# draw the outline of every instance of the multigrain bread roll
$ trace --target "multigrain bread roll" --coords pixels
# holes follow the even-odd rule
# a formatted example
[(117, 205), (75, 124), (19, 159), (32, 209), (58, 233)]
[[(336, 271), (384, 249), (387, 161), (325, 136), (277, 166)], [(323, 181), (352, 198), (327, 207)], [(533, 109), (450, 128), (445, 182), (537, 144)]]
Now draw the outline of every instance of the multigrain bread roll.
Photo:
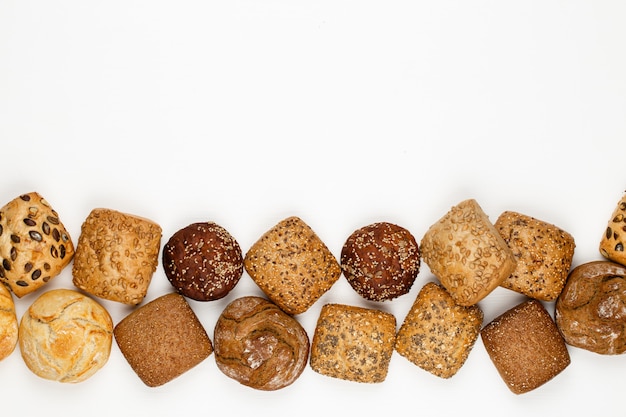
[(575, 248), (574, 238), (569, 233), (554, 225), (520, 213), (510, 211), (506, 211), (499, 216), (494, 225), (515, 256), (517, 262), (515, 271), (502, 282), (501, 286), (539, 300), (548, 301), (554, 301), (562, 290), (571, 267)]
[(421, 368), (441, 378), (449, 378), (455, 375), (464, 364), (477, 339), (482, 326), (483, 312), (477, 305), (469, 306), (459, 306), (441, 285), (430, 282), (423, 286), (399, 330), (396, 337), (395, 350), (410, 361)]
[(59, 215), (42, 196), (35, 192), (31, 192), (17, 197), (0, 209), (0, 280), (7, 285), (18, 298), (22, 297), (37, 290), (59, 274), (70, 262), (74, 254), (74, 245), (68, 232), (60, 220)]
[(180, 376), (200, 363), (214, 352), (212, 344), (207, 333), (196, 315), (184, 297), (177, 293), (171, 293), (159, 297), (135, 309), (114, 327), (114, 336), (117, 344), (130, 366), (146, 386), (155, 387), (163, 385)]
[(607, 259), (625, 266), (626, 264), (626, 195), (625, 193), (617, 204), (608, 223), (607, 227), (601, 239), (599, 249), (601, 254)]
[(2, 360), (9, 356), (14, 350), (17, 344), (18, 338), (18, 320), (16, 314), (15, 304), (12, 297), (10, 290), (2, 284), (0, 284), (0, 360)]
[(214, 333), (214, 349), (217, 366), (224, 374), (242, 384), (258, 390), (272, 391), (284, 388), (292, 384), (302, 373), (308, 362), (310, 345), (308, 335), (298, 321), (284, 312), (274, 304), (264, 298), (253, 296), (245, 296), (232, 301), (223, 311), (217, 321)]
[(555, 321), (565, 340), (569, 345), (588, 350), (595, 353), (609, 355), (626, 353), (626, 266), (610, 261), (592, 261), (580, 265), (573, 269), (569, 275), (567, 282), (555, 305)]
[(516, 266), (515, 257), (485, 213), (474, 199), (464, 201), (453, 207), (438, 221), (429, 228), (421, 240), (420, 247), (423, 260), (459, 305), (467, 306), (476, 304), (502, 283), (514, 270)]
[(290, 217), (281, 221), (263, 235), (247, 252), (244, 259), (244, 268), (268, 298), (288, 314), (294, 315), (302, 313), (309, 309), (322, 295), (328, 291), (341, 275), (341, 268), (337, 260), (319, 237), (304, 221), (297, 217)]
[(394, 347), (396, 332), (396, 319), (391, 313), (369, 308), (339, 304), (326, 304), (322, 308), (316, 325), (311, 347), (310, 366), (316, 372), (322, 375), (355, 382), (366, 383), (382, 383), (386, 378)]
[(365, 226), (354, 231), (345, 242), (341, 252), (341, 267), (344, 275), (354, 290), (365, 299), (372, 301), (384, 301), (396, 298), (409, 292), (417, 276), (420, 266), (420, 256), (418, 244), (412, 234), (406, 228), (387, 222), (379, 222)]
[(66, 289), (55, 289), (44, 293), (32, 303), (21, 319), (19, 330), (19, 345), (24, 362), (32, 372), (42, 378), (67, 383), (75, 383), (83, 381), (92, 376), (107, 363), (111, 349), (113, 324), (110, 316), (106, 309), (93, 299), (77, 291)]
[(81, 227), (81, 234), (78, 241), (72, 272), (74, 285), (84, 291), (101, 298), (130, 305), (136, 305), (142, 302), (158, 264), (158, 256), (162, 231), (160, 226), (154, 222), (145, 218), (108, 209), (98, 208), (91, 211)]
[(570, 357), (565, 342), (553, 320), (541, 302), (534, 299), (530, 299), (519, 304), (495, 319), (483, 328), (481, 332), (481, 338), (489, 356), (506, 385), (514, 394), (522, 394), (533, 390), (549, 381), (562, 372), (570, 363)]

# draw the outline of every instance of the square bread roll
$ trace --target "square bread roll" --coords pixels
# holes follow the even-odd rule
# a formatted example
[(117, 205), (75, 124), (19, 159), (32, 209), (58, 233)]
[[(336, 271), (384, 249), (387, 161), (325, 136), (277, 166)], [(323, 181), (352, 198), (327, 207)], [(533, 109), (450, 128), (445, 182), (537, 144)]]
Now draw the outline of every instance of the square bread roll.
[(248, 274), (267, 296), (272, 301), (284, 311), (292, 315), (303, 313), (311, 307), (324, 293), (328, 291), (341, 275), (341, 268), (337, 260), (324, 243), (308, 225), (298, 217), (290, 217), (281, 221), (267, 232), (249, 249), (244, 258), (244, 266)]
[(570, 357), (565, 342), (552, 318), (539, 300), (530, 299), (512, 308), (485, 326), (481, 332), (482, 341), (492, 361), (500, 375), (510, 390), (516, 394), (522, 394), (535, 389), (552, 379), (564, 370), (570, 363)]
[(423, 286), (400, 328), (396, 337), (395, 350), (401, 355), (419, 367), (441, 378), (449, 378), (455, 375), (465, 362), (477, 339), (482, 326), (483, 312), (477, 305), (469, 306), (458, 306), (443, 286), (430, 282)]
[(78, 241), (72, 272), (75, 286), (97, 297), (130, 305), (136, 305), (142, 302), (157, 266), (162, 230), (158, 224), (145, 218), (108, 209), (98, 208), (91, 211), (81, 228), (81, 234)]
[(71, 237), (60, 219), (58, 214), (42, 196), (34, 191), (17, 197), (0, 209), (0, 280), (9, 287), (16, 296), (20, 298), (37, 290), (59, 274), (70, 262), (74, 254), (74, 247)]
[(485, 213), (474, 199), (468, 199), (451, 208), (442, 218), (430, 227), (422, 238), (420, 246), (423, 260), (459, 305), (468, 306), (476, 304), (502, 283), (513, 271), (516, 266), (515, 257)]
[(626, 195), (625, 193), (617, 204), (608, 222), (607, 227), (602, 237), (599, 248), (601, 255), (610, 260), (626, 266)]
[(193, 368), (213, 353), (212, 343), (206, 331), (184, 297), (177, 293), (171, 293), (159, 297), (136, 309), (118, 323), (113, 331), (116, 342), (128, 363), (145, 385), (155, 387), (163, 385)]
[(502, 282), (501, 286), (539, 300), (548, 301), (556, 300), (563, 288), (572, 264), (575, 247), (574, 238), (568, 233), (556, 226), (523, 214), (510, 211), (506, 211), (499, 216), (494, 225), (513, 253), (517, 261), (516, 268), (511, 275)]
[(327, 304), (322, 307), (316, 326), (311, 346), (310, 364), (312, 369), (319, 374), (350, 381), (365, 383), (379, 383), (385, 380), (394, 348), (396, 329), (396, 319), (392, 314), (374, 309), (338, 304)]

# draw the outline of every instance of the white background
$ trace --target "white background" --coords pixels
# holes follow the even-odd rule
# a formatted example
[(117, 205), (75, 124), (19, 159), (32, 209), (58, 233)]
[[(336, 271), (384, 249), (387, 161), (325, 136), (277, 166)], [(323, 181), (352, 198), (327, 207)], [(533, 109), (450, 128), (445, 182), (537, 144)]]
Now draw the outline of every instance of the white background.
[[(231, 232), (245, 252), (262, 233), (287, 216), (298, 215), (312, 227), (337, 257), (347, 236), (357, 228), (376, 221), (391, 221), (408, 228), (419, 241), (426, 229), (456, 203), (474, 197), (493, 221), (503, 210), (515, 210), (555, 224), (571, 233), (576, 241), (575, 265), (600, 258), (597, 247), (610, 215), (626, 187), (626, 3), (619, 1), (366, 1), (233, 0), (225, 1), (34, 1), (0, 0), (0, 199), (3, 204), (25, 192), (39, 191), (57, 210), (76, 243), (82, 222), (93, 207), (106, 207), (150, 218), (163, 226), (163, 243), (177, 230), (194, 221), (215, 221)], [(450, 380), (440, 380), (394, 353), (385, 382), (369, 385), (332, 379), (307, 369), (293, 385), (275, 392), (261, 392), (240, 385), (220, 373), (212, 356), (184, 375), (159, 388), (147, 388), (130, 369), (114, 342), (108, 364), (86, 382), (67, 385), (38, 378), (25, 367), (18, 349), (0, 364), (3, 400), (29, 415), (137, 414), (254, 415), (524, 415), (614, 415), (623, 409), (626, 356), (602, 356), (570, 347), (572, 364), (548, 384), (522, 396), (514, 396), (500, 379), (479, 338), (464, 367)], [(299, 319), (311, 337), (322, 303), (337, 302), (375, 307), (394, 313), (399, 326), (422, 285), (433, 278), (425, 263), (410, 293), (391, 302), (371, 304), (359, 298), (343, 278)], [(191, 304), (211, 336), (218, 314), (231, 299), (259, 291), (246, 273), (226, 300)], [(520, 296), (500, 288), (480, 303), (487, 322), (520, 301)], [(160, 263), (145, 301), (171, 291)], [(70, 267), (44, 288), (72, 287)], [(116, 324), (131, 309), (103, 301)], [(15, 301), (20, 316), (36, 298), (36, 293)]]

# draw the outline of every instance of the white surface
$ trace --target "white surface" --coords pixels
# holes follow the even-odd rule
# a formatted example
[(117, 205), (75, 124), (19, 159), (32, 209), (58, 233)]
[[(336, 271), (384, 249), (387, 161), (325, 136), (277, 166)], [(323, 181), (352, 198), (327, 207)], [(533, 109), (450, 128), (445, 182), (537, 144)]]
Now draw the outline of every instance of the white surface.
[[(213, 220), (230, 230), (245, 252), (263, 232), (288, 215), (301, 216), (337, 255), (352, 230), (378, 220), (393, 221), (409, 229), (419, 240), (427, 228), (457, 202), (475, 197), (493, 221), (504, 210), (516, 210), (559, 225), (576, 237), (575, 265), (599, 258), (597, 246), (610, 215), (626, 187), (624, 148), (626, 131), (626, 4), (619, 1), (258, 1), (5, 1), (0, 1), (0, 200), (7, 202), (22, 193), (36, 190), (49, 200), (77, 242), (82, 222), (93, 207), (106, 207), (151, 218), (163, 226), (163, 243), (178, 229), (194, 221)], [(3, 399), (32, 415), (75, 415), (94, 412), (108, 415), (243, 414), (380, 415), (599, 415), (622, 410), (626, 356), (605, 357), (570, 347), (572, 365), (543, 387), (518, 397), (510, 393), (492, 365), (479, 338), (464, 367), (451, 380), (438, 379), (394, 353), (386, 382), (369, 386), (316, 375), (309, 367), (292, 386), (269, 394), (244, 387), (220, 373), (212, 356), (188, 373), (159, 388), (146, 388), (128, 366), (115, 343), (108, 364), (88, 381), (68, 386), (36, 377), (24, 366), (18, 349), (0, 364)], [(191, 304), (212, 337), (216, 319), (228, 300), (259, 291), (246, 273), (226, 300)], [(320, 301), (299, 318), (311, 337), (321, 305), (327, 301), (365, 305), (342, 278)], [(433, 277), (424, 263), (412, 292), (394, 301), (373, 306), (393, 312), (400, 324), (422, 285)], [(513, 306), (520, 297), (499, 289), (482, 302), (486, 322)], [(171, 290), (159, 264), (146, 301)], [(70, 267), (46, 287), (72, 287)], [(117, 323), (130, 309), (104, 302)], [(36, 295), (15, 301), (20, 316)]]

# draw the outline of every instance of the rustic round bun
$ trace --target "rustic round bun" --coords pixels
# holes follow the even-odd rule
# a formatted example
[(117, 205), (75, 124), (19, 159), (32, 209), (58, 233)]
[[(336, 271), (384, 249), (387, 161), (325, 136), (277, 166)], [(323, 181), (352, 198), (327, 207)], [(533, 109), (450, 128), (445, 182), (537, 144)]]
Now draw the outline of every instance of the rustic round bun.
[(620, 354), (626, 351), (626, 267), (610, 261), (592, 261), (578, 266), (570, 272), (567, 282), (556, 303), (555, 310), (555, 320), (566, 342), (570, 345), (601, 354)]
[(10, 290), (0, 282), (0, 360), (2, 360), (9, 356), (15, 349), (18, 339), (18, 321), (14, 302)]
[(277, 306), (264, 298), (252, 296), (246, 296), (234, 300), (224, 309), (217, 322), (214, 333), (214, 349), (217, 366), (226, 375), (242, 384), (258, 390), (271, 391), (281, 389), (290, 385), (300, 376), (307, 364), (310, 348), (310, 343), (306, 332), (296, 319), (284, 312)]
[(172, 286), (181, 294), (197, 301), (211, 301), (225, 297), (235, 286), (239, 281), (243, 273), (243, 256), (240, 246), (227, 230), (213, 222), (200, 222), (191, 224), (175, 233), (164, 246), (162, 258), (165, 273)]
[(44, 293), (33, 302), (21, 319), (18, 336), (21, 354), (28, 368), (35, 374), (45, 379), (68, 383), (77, 383), (89, 378), (105, 365), (110, 355), (113, 333), (113, 322), (107, 310), (91, 298), (77, 291), (65, 289), (55, 289)]
[(348, 238), (341, 251), (341, 265), (344, 275), (354, 290), (365, 299), (372, 301), (381, 301), (390, 300), (409, 292), (417, 276), (420, 266), (420, 254), (417, 242), (411, 233), (406, 229), (397, 225), (385, 222), (379, 222), (361, 228), (353, 232)]

